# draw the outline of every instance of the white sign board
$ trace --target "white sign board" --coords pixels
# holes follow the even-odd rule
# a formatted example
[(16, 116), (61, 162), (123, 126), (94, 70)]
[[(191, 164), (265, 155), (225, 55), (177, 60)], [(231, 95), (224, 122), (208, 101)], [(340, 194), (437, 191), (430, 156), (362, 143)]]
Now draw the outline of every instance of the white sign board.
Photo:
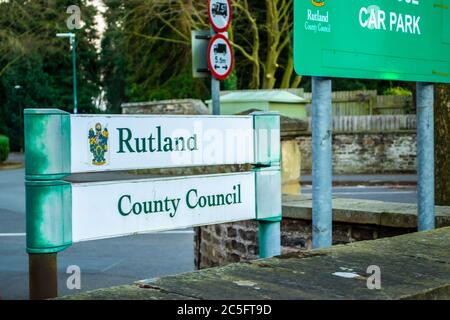
[(208, 65), (210, 70), (214, 77), (220, 80), (224, 80), (229, 76), (232, 71), (233, 65), (233, 56), (231, 44), (225, 36), (221, 34), (216, 34), (212, 39), (209, 46), (208, 51)]
[(255, 219), (256, 214), (255, 201), (255, 175), (252, 171), (243, 173), (172, 178), (110, 182), (72, 184), (72, 232), (73, 242), (101, 239), (147, 232), (169, 230), (203, 225), (224, 223), (235, 221)]
[(228, 28), (231, 22), (232, 18), (232, 11), (231, 6), (229, 0), (209, 0), (208, 5), (208, 11), (210, 22), (213, 28), (217, 32), (225, 32)]
[(253, 116), (188, 116), (184, 117), (174, 116), (90, 116), (77, 115), (71, 117), (71, 173), (110, 171), (137, 169), (163, 168), (218, 165), (254, 163), (254, 141)]
[(191, 33), (191, 39), (192, 61), (192, 69), (194, 78), (209, 78), (211, 75), (209, 71), (206, 57), (209, 44), (210, 30), (204, 31), (193, 30)]

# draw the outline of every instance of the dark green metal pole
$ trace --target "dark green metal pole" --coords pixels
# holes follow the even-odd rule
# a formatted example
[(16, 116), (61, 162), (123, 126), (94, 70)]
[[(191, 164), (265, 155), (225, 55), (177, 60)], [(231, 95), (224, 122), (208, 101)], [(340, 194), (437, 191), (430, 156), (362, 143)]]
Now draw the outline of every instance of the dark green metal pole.
[(56, 298), (58, 294), (57, 283), (57, 253), (52, 253), (48, 254), (29, 254), (29, 295), (31, 300), (41, 300), (45, 299)]

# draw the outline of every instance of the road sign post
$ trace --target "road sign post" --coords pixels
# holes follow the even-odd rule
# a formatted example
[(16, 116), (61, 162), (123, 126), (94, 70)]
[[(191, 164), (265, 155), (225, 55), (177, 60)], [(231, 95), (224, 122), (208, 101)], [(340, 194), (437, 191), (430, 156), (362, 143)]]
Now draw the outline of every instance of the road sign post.
[[(56, 254), (77, 242), (174, 229), (253, 219), (260, 222), (260, 233), (261, 257), (267, 257), (279, 254), (281, 209), (280, 130), (279, 114), (273, 113), (255, 113), (249, 116), (170, 116), (74, 115), (51, 109), (25, 109), (27, 246), (30, 262), (30, 298), (50, 298), (56, 295)], [(62, 179), (74, 173), (98, 172), (140, 169), (222, 165), (228, 164), (252, 164), (255, 170), (239, 173), (87, 183), (70, 183)], [(51, 281), (43, 286), (46, 277), (51, 277)]]
[(418, 200), (419, 230), (428, 230), (434, 227), (434, 149), (433, 126), (433, 85), (423, 83), (450, 83), (450, 12), (448, 0), (432, 1), (416, 1), (370, 0), (349, 1), (345, 0), (294, 0), (294, 66), (298, 75), (313, 76), (313, 247), (331, 246), (331, 227), (332, 223), (331, 206), (331, 121), (331, 82), (322, 80), (318, 77), (338, 77), (423, 82), (418, 84), (417, 90), (419, 195)]
[[(221, 114), (220, 109), (220, 80), (219, 80), (212, 74), (210, 65), (209, 60), (210, 59), (207, 59), (208, 67), (211, 73), (211, 92), (212, 110), (212, 114), (215, 115), (219, 115)], [(211, 40), (216, 34), (216, 33), (213, 28), (214, 27), (211, 27), (210, 36), (211, 34)], [(211, 46), (208, 46), (207, 53), (209, 56), (209, 47)]]
[(221, 34), (226, 31), (231, 23), (232, 16), (232, 12), (230, 0), (208, 0), (208, 15), (211, 26), (210, 30), (211, 40), (210, 44), (208, 48), (207, 57), (208, 66), (211, 73), (211, 84), (212, 106), (212, 111), (213, 115), (220, 115), (220, 81), (226, 79), (232, 71), (233, 59), (231, 47), (225, 35)]
[(419, 231), (427, 231), (435, 228), (435, 174), (434, 165), (435, 161), (434, 154), (434, 113), (433, 109), (434, 95), (433, 85), (428, 83), (417, 83), (417, 145), (418, 151), (417, 155), (418, 171), (418, 227)]
[(39, 254), (35, 254), (29, 253), (29, 295), (31, 300), (42, 300), (56, 297), (58, 295), (57, 282), (57, 253)]
[(313, 98), (312, 113), (312, 124), (313, 122), (312, 134), (313, 198), (312, 230), (313, 248), (322, 248), (332, 246), (332, 100), (331, 102), (332, 86), (331, 79), (316, 77), (312, 77)]

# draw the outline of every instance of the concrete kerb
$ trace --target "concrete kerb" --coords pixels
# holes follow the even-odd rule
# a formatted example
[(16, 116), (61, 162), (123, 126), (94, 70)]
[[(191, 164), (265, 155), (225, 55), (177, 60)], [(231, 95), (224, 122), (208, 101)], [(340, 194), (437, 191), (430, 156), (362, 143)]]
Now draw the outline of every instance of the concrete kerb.
[[(359, 200), (351, 199), (333, 198), (333, 222), (340, 222), (357, 224), (378, 225), (378, 226), (404, 228), (415, 228), (417, 225), (417, 204), (392, 203), (372, 200)], [(301, 195), (297, 196), (291, 195), (283, 195), (283, 218), (311, 220), (312, 212), (312, 195)], [(437, 227), (445, 227), (450, 226), (450, 207), (436, 206), (436, 223)]]

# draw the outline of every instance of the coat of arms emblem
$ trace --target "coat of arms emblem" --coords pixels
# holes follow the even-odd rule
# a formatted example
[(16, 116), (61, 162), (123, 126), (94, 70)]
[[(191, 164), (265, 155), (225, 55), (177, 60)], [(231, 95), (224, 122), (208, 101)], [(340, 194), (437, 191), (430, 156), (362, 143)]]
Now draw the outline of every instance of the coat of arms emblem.
[(317, 7), (323, 7), (325, 4), (325, 0), (312, 0), (312, 4)]
[(97, 166), (101, 166), (106, 164), (106, 154), (108, 151), (108, 137), (109, 135), (107, 127), (103, 128), (101, 124), (97, 123), (95, 126), (95, 131), (93, 127), (89, 131), (89, 137), (90, 151), (93, 156), (92, 164)]

